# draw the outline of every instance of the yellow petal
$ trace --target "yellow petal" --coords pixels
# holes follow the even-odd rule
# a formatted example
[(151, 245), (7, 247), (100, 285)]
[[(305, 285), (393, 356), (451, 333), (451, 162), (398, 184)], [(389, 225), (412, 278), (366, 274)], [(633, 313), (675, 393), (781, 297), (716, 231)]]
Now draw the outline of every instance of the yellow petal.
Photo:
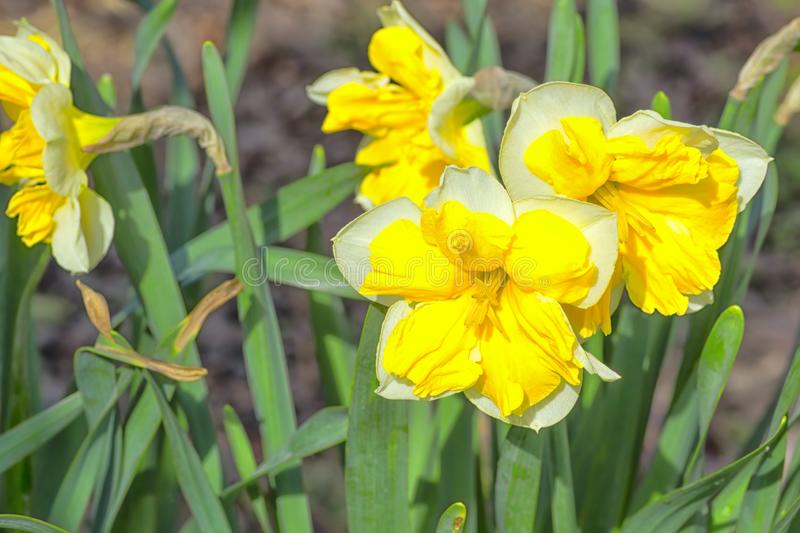
[(430, 244), (425, 240), (419, 225), (409, 220), (397, 220), (383, 229), (370, 243), (369, 270), (359, 291), (367, 295), (400, 295), (412, 301), (425, 301), (447, 299), (465, 291), (471, 286), (471, 278), (445, 256), (438, 247)]
[(463, 295), (454, 299), (438, 302), (417, 304), (406, 317), (399, 321), (389, 334), (382, 356), (383, 367), (387, 373), (407, 380), (414, 384), (413, 394), (420, 398), (436, 397), (446, 393), (462, 391), (474, 385), (481, 373), (481, 366), (469, 356), (477, 344), (477, 332), (475, 328), (468, 328), (465, 324), (472, 302), (471, 295)]
[(437, 71), (428, 67), (424, 62), (425, 43), (412, 29), (405, 27), (393, 26), (380, 29), (374, 33), (369, 45), (368, 52), (370, 61), (377, 71), (388, 76), (397, 83), (421, 99), (430, 102), (443, 90), (443, 81)]
[(611, 334), (611, 316), (616, 309), (621, 298), (624, 286), (622, 279), (622, 262), (617, 262), (612, 278), (606, 289), (599, 300), (593, 305), (584, 309), (571, 305), (564, 305), (564, 310), (574, 331), (582, 338), (589, 338), (599, 329), (606, 335)]
[(389, 82), (389, 78), (383, 75), (374, 72), (364, 71), (351, 67), (338, 69), (327, 72), (321, 76), (310, 85), (306, 87), (306, 92), (310, 100), (320, 105), (327, 105), (330, 93), (347, 83), (356, 82), (367, 87), (377, 88), (386, 86)]
[(378, 15), (384, 27), (399, 27), (409, 29), (424, 42), (423, 57), (425, 64), (439, 73), (446, 82), (462, 76), (453, 65), (445, 52), (432, 36), (410, 15), (400, 1), (393, 0), (390, 5), (379, 8)]
[(502, 331), (492, 324), (486, 327), (480, 339), (480, 352), (483, 374), (475, 388), (482, 395), (488, 397), (497, 407), (502, 417), (521, 416), (529, 409), (556, 391), (563, 382), (575, 386), (580, 383), (582, 366), (573, 354), (577, 341), (559, 304), (553, 300), (534, 293), (524, 292), (510, 283), (503, 291), (497, 311), (497, 320), (502, 326)]
[(472, 271), (488, 272), (502, 267), (512, 238), (511, 227), (494, 215), (486, 213), (474, 213), (458, 201), (447, 201), (438, 209), (428, 208), (423, 211), (421, 221), (422, 235), (429, 244), (434, 244), (452, 262)]
[(328, 96), (328, 112), (322, 127), (323, 132), (331, 133), (348, 129), (354, 129), (371, 136), (384, 136), (391, 130), (409, 129), (412, 134), (424, 128), (427, 120), (428, 105), (406, 89), (395, 84), (390, 84), (378, 87), (364, 85), (357, 82), (349, 82), (332, 91)]
[(538, 137), (526, 150), (524, 156), (525, 163), (532, 174), (538, 177), (551, 186), (556, 193), (581, 200), (589, 196), (608, 179), (612, 166), (613, 158), (606, 152), (606, 142), (602, 123), (594, 117), (573, 117), (561, 118), (562, 130), (551, 130)]
[(44, 173), (42, 159), (42, 153), (44, 149), (44, 142), (38, 134), (32, 122), (30, 113), (26, 110), (21, 110), (16, 121), (12, 127), (0, 134), (0, 183), (7, 184), (12, 184), (21, 179), (42, 177)]
[(567, 117), (593, 117), (598, 120), (605, 130), (615, 123), (616, 112), (611, 99), (601, 90), (592, 86), (561, 82), (551, 82), (540, 85), (521, 95), (513, 104), (510, 117), (501, 143), (499, 161), (500, 173), (512, 199), (516, 201), (533, 196), (552, 194), (552, 187), (531, 171), (525, 161), (525, 153), (529, 146), (541, 136), (552, 130), (563, 130), (561, 120)]
[(514, 239), (506, 258), (506, 271), (518, 286), (527, 291), (535, 291), (564, 303), (576, 303), (585, 298), (597, 279), (597, 267), (590, 262), (591, 246), (579, 228), (565, 219), (548, 211), (539, 209), (526, 212), (519, 216), (513, 225)]
[(359, 201), (367, 200), (370, 208), (401, 197), (407, 197), (420, 206), (426, 196), (439, 185), (440, 178), (446, 164), (441, 152), (429, 142), (429, 138), (425, 133), (410, 139), (402, 134), (390, 134), (385, 137), (372, 140), (359, 151), (356, 157), (356, 163), (368, 165), (386, 165), (369, 173), (362, 182), (359, 189)]
[(54, 215), (57, 210), (65, 204), (66, 198), (53, 192), (44, 182), (29, 182), (21, 187), (10, 199), (5, 214), (11, 218), (18, 217), (17, 226), (17, 234), (28, 247), (41, 242), (50, 242), (55, 228)]

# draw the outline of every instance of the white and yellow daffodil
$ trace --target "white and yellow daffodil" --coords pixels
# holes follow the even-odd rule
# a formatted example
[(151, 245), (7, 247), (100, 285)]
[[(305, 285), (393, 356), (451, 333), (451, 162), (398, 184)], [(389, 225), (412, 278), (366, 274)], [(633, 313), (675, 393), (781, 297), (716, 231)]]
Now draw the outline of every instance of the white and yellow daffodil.
[(557, 423), (571, 410), (578, 396), (584, 369), (609, 381), (620, 377), (582, 349), (561, 304), (585, 308), (594, 305), (606, 290), (617, 261), (616, 215), (597, 206), (561, 197), (537, 197), (513, 203), (500, 183), (481, 169), (446, 167), (440, 188), (430, 193), (422, 208), (407, 198), (398, 198), (368, 211), (342, 229), (332, 242), (336, 262), (348, 282), (365, 297), (390, 306), (382, 327), (376, 365), (380, 385), (376, 393), (391, 399), (435, 399), (462, 391), (483, 412), (513, 424), (538, 429)]
[(368, 137), (354, 160), (360, 164), (382, 166), (368, 174), (360, 186), (357, 201), (366, 209), (400, 197), (407, 197), (421, 206), (426, 195), (435, 188), (446, 165), (476, 166), (492, 172), (480, 121), (475, 119), (475, 107), (464, 100), (474, 85), (474, 80), (460, 74), (439, 45), (405, 9), (399, 1), (380, 9), (378, 13), (384, 27), (373, 34), (368, 50), (369, 60), (378, 72), (367, 72), (352, 68), (335, 70), (324, 75), (308, 88), (309, 98), (322, 105), (327, 105), (328, 113), (322, 127), (326, 134), (354, 128)]
[(9, 202), (5, 213), (10, 217), (17, 217), (17, 234), (28, 247), (43, 242), (51, 244), (54, 258), (61, 267), (73, 273), (85, 273), (92, 269), (106, 253), (110, 245), (114, 229), (114, 219), (109, 204), (89, 187), (86, 169), (96, 155), (83, 151), (85, 147), (95, 144), (112, 130), (121, 119), (94, 116), (80, 111), (72, 105), (72, 97), (68, 88), (60, 84), (52, 83), (39, 88), (28, 109), (22, 109), (14, 125), (0, 137), (0, 147), (7, 148), (0, 156), (5, 174), (22, 183)]
[(514, 104), (500, 150), (499, 167), (510, 196), (516, 201), (535, 196), (554, 194), (594, 203), (618, 214), (620, 266), (599, 306), (586, 311), (573, 308), (568, 311), (581, 335), (588, 335), (601, 326), (607, 333), (610, 326), (609, 315), (619, 298), (623, 282), (633, 303), (647, 313), (658, 312), (665, 315), (681, 315), (698, 309), (712, 300), (712, 289), (719, 279), (721, 267), (718, 252), (731, 233), (738, 212), (742, 211), (763, 183), (770, 157), (760, 146), (736, 133), (664, 119), (654, 111), (640, 111), (618, 121), (612, 101), (602, 90), (585, 85), (557, 82), (541, 85), (520, 96)]

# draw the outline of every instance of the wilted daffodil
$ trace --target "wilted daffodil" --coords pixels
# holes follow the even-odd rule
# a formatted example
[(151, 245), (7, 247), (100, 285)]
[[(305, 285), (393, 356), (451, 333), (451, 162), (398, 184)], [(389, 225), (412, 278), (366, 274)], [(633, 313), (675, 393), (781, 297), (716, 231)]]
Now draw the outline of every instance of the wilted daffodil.
[(390, 399), (435, 399), (462, 391), (477, 407), (493, 417), (536, 430), (557, 423), (570, 411), (578, 396), (584, 369), (609, 381), (620, 377), (582, 349), (562, 308), (562, 303), (584, 308), (595, 304), (607, 288), (617, 259), (616, 216), (600, 207), (566, 198), (539, 197), (513, 203), (500, 183), (480, 169), (446, 168), (441, 187), (429, 194), (422, 209), (407, 198), (392, 200), (365, 213), (341, 230), (332, 243), (336, 262), (348, 282), (365, 297), (390, 306), (382, 328), (377, 357), (378, 394)]
[(607, 332), (610, 308), (616, 305), (623, 282), (633, 303), (646, 313), (681, 314), (698, 309), (711, 301), (712, 291), (720, 276), (719, 248), (728, 240), (738, 212), (742, 211), (763, 182), (770, 158), (759, 145), (735, 133), (663, 119), (654, 111), (640, 111), (617, 122), (614, 104), (602, 90), (588, 86), (554, 81), (540, 86), (520, 96), (513, 106), (500, 151), (500, 170), (510, 195), (515, 201), (538, 195), (554, 194), (591, 202), (618, 214), (620, 267), (599, 306), (587, 311), (572, 309), (568, 313), (585, 336), (601, 325)]
[(335, 70), (324, 75), (307, 89), (312, 100), (328, 107), (328, 113), (322, 127), (324, 132), (331, 133), (349, 129), (358, 130), (367, 136), (355, 159), (357, 163), (368, 165), (384, 165), (368, 174), (361, 184), (357, 200), (365, 209), (404, 196), (421, 205), (426, 195), (437, 186), (445, 166), (451, 164), (463, 167), (476, 166), (491, 171), (480, 120), (475, 120), (476, 105), (470, 105), (464, 98), (474, 86), (474, 79), (461, 76), (437, 42), (413, 19), (398, 1), (377, 11), (384, 26), (372, 36), (368, 51), (369, 59), (377, 72), (366, 72), (351, 68)]

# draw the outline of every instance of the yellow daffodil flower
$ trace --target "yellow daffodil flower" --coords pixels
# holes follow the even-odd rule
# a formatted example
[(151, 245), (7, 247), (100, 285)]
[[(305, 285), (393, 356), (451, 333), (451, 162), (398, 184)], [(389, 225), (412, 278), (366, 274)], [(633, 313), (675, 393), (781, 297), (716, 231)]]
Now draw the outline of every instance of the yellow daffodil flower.
[(324, 75), (308, 88), (309, 98), (322, 105), (327, 105), (328, 112), (322, 128), (326, 134), (354, 128), (369, 137), (356, 155), (356, 163), (368, 165), (384, 165), (369, 174), (361, 184), (357, 200), (365, 209), (404, 196), (421, 206), (426, 195), (438, 185), (445, 165), (476, 166), (491, 172), (480, 120), (475, 120), (475, 107), (463, 100), (474, 86), (474, 80), (463, 76), (456, 70), (441, 47), (408, 13), (400, 2), (395, 1), (377, 12), (384, 26), (372, 36), (368, 51), (370, 61), (378, 72), (366, 72), (351, 68), (335, 70)]
[(68, 87), (53, 82), (39, 89), (32, 101), (29, 109), (22, 109), (14, 125), (0, 136), (0, 147), (6, 148), (0, 155), (0, 174), (7, 183), (22, 180), (22, 184), (10, 199), (5, 213), (10, 217), (17, 217), (17, 234), (28, 247), (43, 242), (51, 244), (54, 258), (61, 267), (73, 273), (85, 273), (92, 269), (107, 252), (113, 235), (114, 219), (109, 204), (89, 187), (86, 169), (95, 156), (82, 148), (95, 144), (115, 127), (120, 119), (99, 117), (81, 112), (72, 105), (72, 97)]
[(516, 201), (539, 195), (556, 194), (596, 204), (618, 214), (620, 266), (599, 306), (587, 311), (574, 308), (567, 310), (582, 335), (590, 335), (598, 326), (609, 332), (609, 315), (619, 298), (623, 282), (633, 303), (647, 313), (658, 312), (665, 315), (681, 315), (698, 309), (712, 300), (712, 290), (720, 275), (719, 248), (728, 240), (738, 212), (743, 210), (762, 184), (770, 158), (758, 144), (732, 132), (663, 119), (654, 111), (641, 111), (617, 121), (612, 100), (600, 89), (571, 83), (555, 82), (544, 84), (520, 96), (514, 104), (500, 150), (499, 166), (511, 198)]
[(440, 187), (427, 196), (422, 208), (406, 197), (389, 201), (363, 214), (340, 231), (332, 243), (336, 262), (348, 282), (365, 297), (389, 306), (381, 333), (376, 363), (380, 385), (376, 393), (390, 399), (433, 399), (462, 392), (483, 412), (507, 422), (537, 430), (556, 423), (570, 411), (578, 396), (584, 369), (609, 381), (620, 377), (582, 349), (561, 306), (566, 303), (583, 309), (594, 305), (607, 289), (617, 258), (616, 215), (597, 206), (560, 197), (537, 197), (513, 203), (500, 183), (481, 169), (446, 167)]

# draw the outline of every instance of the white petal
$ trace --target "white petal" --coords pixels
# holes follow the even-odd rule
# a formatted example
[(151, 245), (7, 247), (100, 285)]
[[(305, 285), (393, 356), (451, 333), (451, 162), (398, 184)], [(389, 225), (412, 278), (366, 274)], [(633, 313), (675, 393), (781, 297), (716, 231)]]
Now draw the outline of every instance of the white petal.
[(107, 252), (113, 237), (114, 225), (114, 218), (110, 207), (106, 201), (89, 188), (85, 188), (78, 198), (68, 198), (65, 204), (54, 213), (55, 228), (52, 241), (52, 250), (55, 260), (64, 269), (74, 274), (86, 273), (94, 268)]
[(395, 0), (388, 6), (383, 6), (378, 9), (378, 15), (384, 27), (396, 26), (409, 28), (421, 38), (426, 46), (424, 57), (426, 65), (436, 69), (447, 83), (462, 76), (453, 65), (445, 52), (436, 40), (424, 29), (422, 25), (411, 16), (401, 2)]
[(31, 83), (42, 85), (56, 81), (58, 74), (58, 68), (54, 58), (47, 53), (41, 46), (27, 39), (8, 36), (0, 36), (0, 65), (8, 69), (20, 77)]
[(726, 154), (737, 162), (740, 172), (738, 183), (738, 204), (739, 212), (743, 211), (762, 185), (766, 175), (768, 166), (772, 159), (766, 151), (758, 144), (738, 134), (724, 130), (714, 129), (713, 131), (719, 142), (719, 146)]
[(595, 284), (589, 291), (584, 299), (574, 305), (581, 308), (586, 308), (596, 303), (602, 296), (611, 280), (618, 257), (618, 239), (616, 214), (599, 206), (560, 196), (538, 196), (513, 203), (517, 217), (528, 211), (540, 209), (556, 214), (578, 227), (587, 239), (591, 247), (590, 261), (598, 268), (598, 275)]
[(52, 252), (57, 263), (66, 270), (74, 274), (89, 272), (89, 258), (86, 243), (81, 226), (81, 217), (80, 204), (76, 198), (68, 198), (65, 204), (55, 212), (53, 218), (56, 225), (53, 235), (52, 244)]
[(452, 143), (452, 135), (461, 134), (460, 130), (463, 124), (459, 124), (459, 117), (454, 115), (458, 106), (469, 93), (475, 85), (474, 79), (465, 77), (456, 80), (445, 88), (443, 92), (437, 97), (432, 105), (428, 120), (428, 128), (431, 138), (436, 146), (440, 148), (445, 155), (454, 160), (458, 159), (457, 147)]
[(45, 41), (50, 50), (45, 52), (50, 55), (55, 64), (56, 70), (55, 76), (50, 78), (49, 81), (54, 81), (68, 87), (70, 86), (71, 64), (70, 58), (57, 41), (44, 32), (35, 27), (26, 20), (23, 19), (15, 22), (18, 29), (17, 38), (21, 38), (27, 41), (29, 36), (35, 36)]
[(306, 87), (306, 92), (309, 98), (314, 102), (320, 105), (327, 105), (327, 99), (329, 94), (334, 90), (350, 82), (357, 82), (370, 87), (377, 87), (384, 86), (389, 83), (389, 78), (378, 73), (366, 71), (362, 71), (356, 68), (343, 68), (330, 71), (324, 74), (316, 80), (310, 85)]
[(713, 303), (714, 301), (714, 295), (713, 290), (708, 290), (696, 295), (689, 295), (688, 298), (689, 302), (688, 303), (687, 313), (694, 313), (700, 310), (704, 307)]
[(31, 115), (35, 128), (45, 142), (43, 161), (45, 176), (49, 186), (57, 193), (69, 197), (76, 197), (88, 181), (80, 155), (80, 143), (71, 120), (70, 111), (72, 104), (72, 97), (69, 89), (61, 85), (52, 83), (42, 87), (34, 98), (31, 107)]
[(607, 130), (615, 122), (616, 112), (610, 97), (600, 89), (586, 85), (563, 82), (551, 82), (540, 85), (521, 95), (514, 102), (501, 144), (499, 155), (500, 173), (512, 199), (517, 200), (532, 196), (552, 194), (552, 187), (531, 173), (524, 161), (524, 155), (531, 143), (543, 134), (552, 130), (563, 130), (560, 120), (567, 117), (596, 117)]
[(79, 199), (81, 210), (81, 223), (89, 261), (89, 270), (93, 269), (107, 253), (113, 238), (115, 222), (112, 210), (108, 202), (94, 191), (87, 187), (81, 192)]
[[(377, 235), (393, 222), (404, 219), (419, 224), (421, 216), (421, 209), (407, 198), (403, 197), (385, 203), (361, 215), (342, 228), (333, 239), (333, 252), (336, 263), (345, 278), (352, 287), (359, 290), (363, 284), (365, 278), (371, 270), (370, 255), (370, 245)], [(383, 305), (390, 305), (400, 298), (396, 296), (379, 295), (364, 296)]]
[(581, 385), (573, 386), (563, 382), (556, 390), (543, 400), (525, 411), (522, 416), (511, 415), (503, 418), (498, 407), (488, 398), (479, 394), (475, 388), (470, 389), (465, 392), (468, 399), (479, 409), (488, 415), (514, 425), (530, 428), (538, 432), (542, 428), (551, 426), (562, 420), (571, 411), (578, 399)]
[(481, 212), (494, 215), (508, 224), (512, 224), (515, 218), (513, 205), (507, 193), (500, 182), (480, 168), (474, 167), (463, 169), (449, 165), (444, 170), (440, 187), (431, 192), (425, 199), (425, 206), (432, 208), (438, 208), (448, 201), (456, 201), (462, 204), (469, 210), (477, 213)]
[(419, 400), (413, 393), (414, 385), (407, 380), (390, 375), (383, 367), (383, 356), (386, 344), (391, 333), (400, 321), (411, 313), (411, 308), (406, 301), (400, 300), (391, 305), (388, 310), (381, 328), (380, 338), (376, 360), (376, 369), (379, 385), (375, 392), (379, 395), (388, 399), (407, 400)]
[(651, 110), (641, 110), (622, 119), (610, 128), (607, 137), (612, 138), (627, 135), (641, 137), (650, 148), (654, 147), (657, 141), (665, 134), (670, 132), (677, 133), (683, 136), (683, 142), (700, 150), (706, 157), (718, 147), (718, 141), (712, 130), (705, 126), (698, 126), (682, 122), (664, 119), (660, 114)]
[(590, 353), (586, 351), (579, 345), (575, 351), (575, 356), (581, 363), (586, 371), (599, 377), (604, 381), (611, 382), (621, 379), (621, 376)]

